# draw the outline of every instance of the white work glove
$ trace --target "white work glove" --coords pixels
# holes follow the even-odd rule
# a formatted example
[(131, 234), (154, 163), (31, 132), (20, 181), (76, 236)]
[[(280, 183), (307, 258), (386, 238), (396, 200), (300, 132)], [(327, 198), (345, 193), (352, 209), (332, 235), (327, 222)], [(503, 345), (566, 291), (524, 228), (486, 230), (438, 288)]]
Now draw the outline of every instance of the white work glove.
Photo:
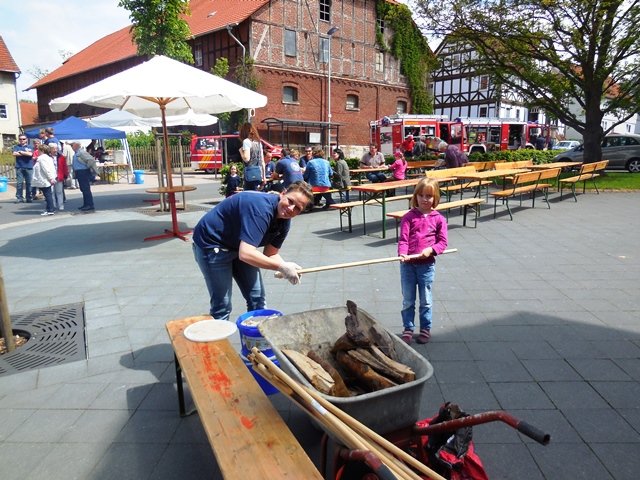
[(293, 262), (282, 262), (274, 274), (275, 278), (284, 278), (288, 280), (291, 284), (296, 285), (300, 283), (300, 277), (296, 270), (302, 269), (302, 267)]

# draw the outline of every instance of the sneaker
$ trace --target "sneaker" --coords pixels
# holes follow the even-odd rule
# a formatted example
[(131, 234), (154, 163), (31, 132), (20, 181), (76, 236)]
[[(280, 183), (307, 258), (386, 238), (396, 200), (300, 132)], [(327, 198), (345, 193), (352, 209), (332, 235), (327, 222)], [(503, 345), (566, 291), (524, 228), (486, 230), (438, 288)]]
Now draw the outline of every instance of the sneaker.
[(54, 215), (54, 212), (44, 211), (46, 212), (41, 213), (41, 216), (49, 216)]
[(405, 328), (403, 332), (401, 337), (402, 341), (406, 343), (406, 344), (410, 344), (410, 343), (413, 338), (413, 330), (406, 328)]
[(17, 204), (18, 203), (23, 203), (26, 201), (23, 199), (18, 199), (14, 202)]
[(57, 209), (60, 211), (64, 211), (64, 206), (62, 206)]
[(424, 344), (429, 342), (430, 336), (430, 330), (428, 329), (421, 329), (417, 341), (420, 344)]

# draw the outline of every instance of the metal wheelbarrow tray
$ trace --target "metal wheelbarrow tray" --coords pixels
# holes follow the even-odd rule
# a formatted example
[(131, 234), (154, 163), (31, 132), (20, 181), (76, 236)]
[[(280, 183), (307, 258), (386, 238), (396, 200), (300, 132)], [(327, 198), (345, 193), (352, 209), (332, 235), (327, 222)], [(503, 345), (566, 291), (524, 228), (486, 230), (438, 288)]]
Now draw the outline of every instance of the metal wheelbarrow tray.
[[(422, 393), (426, 380), (433, 375), (433, 367), (427, 360), (403, 342), (395, 335), (389, 332), (400, 362), (412, 368), (416, 375), (416, 380), (382, 390), (353, 397), (338, 397), (321, 394), (324, 398), (351, 416), (378, 433), (382, 434), (412, 425), (419, 419)], [(259, 331), (270, 345), (279, 362), (282, 369), (294, 379), (310, 388), (314, 388), (282, 352), (283, 349), (302, 350), (310, 347), (343, 375), (344, 371), (337, 363), (330, 351), (336, 340), (346, 332), (344, 319), (348, 314), (347, 307), (335, 307), (292, 314), (268, 320), (259, 325)], [(359, 308), (358, 315), (363, 324), (369, 327), (374, 324), (385, 328), (375, 321), (371, 315)]]

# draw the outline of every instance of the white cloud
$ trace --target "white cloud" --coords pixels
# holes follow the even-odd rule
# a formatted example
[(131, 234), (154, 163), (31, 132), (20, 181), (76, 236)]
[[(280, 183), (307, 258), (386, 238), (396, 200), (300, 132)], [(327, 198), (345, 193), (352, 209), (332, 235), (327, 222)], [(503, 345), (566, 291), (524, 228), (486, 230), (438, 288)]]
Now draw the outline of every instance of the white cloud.
[(26, 72), (37, 67), (50, 72), (61, 66), (63, 60), (59, 54), (60, 50), (77, 53), (101, 38), (130, 24), (128, 11), (117, 6), (119, 0), (57, 0), (54, 4), (40, 0), (5, 1), (2, 7), (2, 28), (0, 32), (12, 56), (22, 72), (18, 82), (19, 98), (36, 100), (35, 91), (22, 92), (38, 80)]

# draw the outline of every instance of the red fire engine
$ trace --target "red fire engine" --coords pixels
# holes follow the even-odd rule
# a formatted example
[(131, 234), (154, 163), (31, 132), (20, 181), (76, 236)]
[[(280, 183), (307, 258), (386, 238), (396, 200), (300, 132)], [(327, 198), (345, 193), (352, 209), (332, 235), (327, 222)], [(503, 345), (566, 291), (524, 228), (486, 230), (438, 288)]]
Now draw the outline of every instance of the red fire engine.
[(504, 150), (515, 150), (519, 148), (534, 148), (535, 138), (540, 135), (546, 135), (550, 127), (534, 123), (521, 122), (510, 119), (480, 117), (480, 118), (461, 117), (449, 122), (446, 116), (434, 115), (418, 115), (400, 114), (387, 117), (370, 123), (370, 130), (371, 142), (377, 144), (379, 151), (385, 155), (392, 155), (395, 151), (400, 149), (403, 141), (407, 135), (433, 137), (438, 137), (450, 144), (457, 144), (463, 152), (468, 153)]

